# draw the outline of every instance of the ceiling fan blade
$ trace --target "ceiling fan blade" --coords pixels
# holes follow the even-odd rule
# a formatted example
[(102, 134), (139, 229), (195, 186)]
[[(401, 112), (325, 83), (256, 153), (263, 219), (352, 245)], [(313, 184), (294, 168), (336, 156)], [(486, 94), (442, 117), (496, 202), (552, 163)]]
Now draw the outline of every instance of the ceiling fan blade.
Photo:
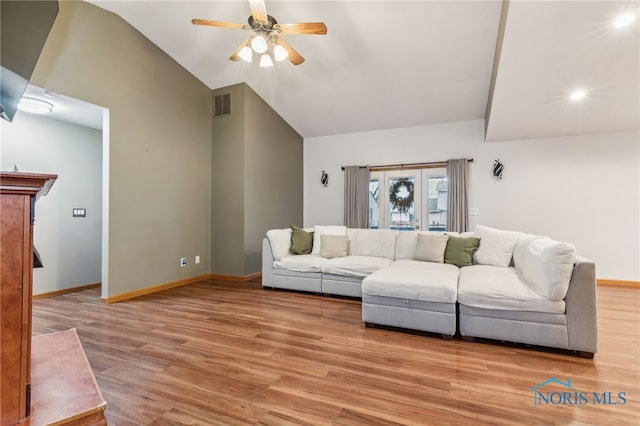
[(288, 56), (287, 59), (294, 65), (298, 65), (302, 64), (305, 60), (300, 54), (287, 43), (280, 37), (278, 37), (278, 39), (277, 43), (283, 47), (288, 52)]
[(320, 22), (321, 23), (305, 23), (283, 24), (277, 24), (273, 26), (275, 30), (282, 34), (314, 34), (323, 35), (327, 33), (327, 28), (324, 23)]
[(236, 61), (242, 60), (241, 59), (238, 55), (238, 54), (245, 46), (249, 46), (252, 38), (252, 36), (250, 36), (235, 50), (229, 58), (229, 60)]
[(211, 26), (228, 28), (237, 29), (251, 29), (247, 26), (242, 24), (236, 23), (224, 22), (208, 20), (200, 19), (192, 19), (192, 24), (197, 25), (204, 25)]
[(253, 19), (260, 22), (266, 23), (268, 20), (265, 3), (264, 0), (248, 0)]

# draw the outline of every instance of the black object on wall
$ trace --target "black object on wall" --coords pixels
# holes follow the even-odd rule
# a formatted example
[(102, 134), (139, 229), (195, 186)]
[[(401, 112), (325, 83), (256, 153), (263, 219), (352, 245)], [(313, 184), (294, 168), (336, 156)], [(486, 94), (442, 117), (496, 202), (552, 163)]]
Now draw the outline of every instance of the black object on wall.
[(504, 169), (504, 166), (499, 159), (495, 159), (494, 164), (492, 169), (492, 173), (493, 177), (497, 180), (501, 180), (502, 178), (503, 173)]

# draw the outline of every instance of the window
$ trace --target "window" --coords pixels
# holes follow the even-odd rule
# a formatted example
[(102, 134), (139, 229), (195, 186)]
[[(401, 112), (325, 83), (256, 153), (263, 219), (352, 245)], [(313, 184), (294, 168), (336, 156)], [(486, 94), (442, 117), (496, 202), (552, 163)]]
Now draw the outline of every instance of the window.
[(398, 230), (414, 230), (445, 231), (446, 227), (448, 184), (446, 169), (442, 168), (426, 168), (428, 169), (385, 171), (376, 171), (371, 173), (369, 188), (370, 198), (369, 212), (370, 228), (375, 229), (382, 228)]

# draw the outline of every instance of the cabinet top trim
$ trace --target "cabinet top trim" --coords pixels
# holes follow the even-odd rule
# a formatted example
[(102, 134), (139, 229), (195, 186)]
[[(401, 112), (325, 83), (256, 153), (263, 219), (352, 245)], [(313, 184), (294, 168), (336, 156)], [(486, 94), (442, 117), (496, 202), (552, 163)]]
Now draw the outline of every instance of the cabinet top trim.
[(9, 192), (31, 193), (41, 195), (46, 195), (58, 176), (53, 174), (28, 173), (22, 172), (0, 172), (0, 191), (4, 193)]

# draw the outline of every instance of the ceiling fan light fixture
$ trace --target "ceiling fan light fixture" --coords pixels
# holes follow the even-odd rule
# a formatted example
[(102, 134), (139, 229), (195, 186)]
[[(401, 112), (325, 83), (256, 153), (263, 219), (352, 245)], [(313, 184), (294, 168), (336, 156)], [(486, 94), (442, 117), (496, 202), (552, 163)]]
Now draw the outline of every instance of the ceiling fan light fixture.
[(247, 62), (252, 62), (252, 58), (253, 54), (252, 53), (252, 49), (248, 46), (244, 46), (238, 53), (238, 57)]
[(266, 39), (262, 36), (258, 35), (253, 38), (251, 42), (251, 46), (254, 51), (258, 53), (264, 53), (267, 51), (267, 47), (268, 47)]
[(280, 62), (286, 59), (289, 55), (288, 51), (282, 46), (277, 44), (274, 48), (274, 57), (277, 62)]
[(271, 67), (273, 66), (273, 62), (271, 58), (268, 54), (264, 54), (261, 56), (260, 63), (260, 67)]
[[(265, 0), (248, 0), (251, 13), (248, 19), (248, 24), (200, 19), (195, 18), (191, 20), (191, 24), (245, 30), (252, 32), (245, 40), (231, 55), (228, 59), (232, 61), (242, 60), (252, 62), (255, 51), (256, 62), (265, 67), (273, 66), (274, 59), (279, 62), (287, 59), (294, 65), (301, 65), (306, 60), (296, 50), (280, 37), (280, 35), (301, 35), (310, 34), (323, 35), (327, 34), (327, 26), (322, 22), (305, 22), (281, 24), (273, 17), (266, 13)], [(244, 46), (248, 46), (252, 50), (250, 58)], [(271, 55), (265, 58), (264, 54)]]

